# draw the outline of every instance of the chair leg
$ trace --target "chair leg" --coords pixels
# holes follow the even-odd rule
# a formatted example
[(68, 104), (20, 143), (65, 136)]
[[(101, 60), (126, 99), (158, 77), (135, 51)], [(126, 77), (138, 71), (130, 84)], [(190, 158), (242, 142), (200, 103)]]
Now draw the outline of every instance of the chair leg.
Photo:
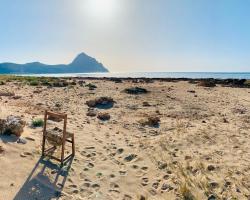
[(72, 155), (75, 156), (75, 143), (74, 136), (72, 136)]
[(63, 166), (64, 160), (64, 153), (65, 145), (65, 141), (63, 141), (62, 146), (61, 159), (61, 166)]
[(44, 154), (45, 150), (45, 140), (46, 140), (45, 136), (43, 136), (42, 147), (42, 156), (46, 155)]

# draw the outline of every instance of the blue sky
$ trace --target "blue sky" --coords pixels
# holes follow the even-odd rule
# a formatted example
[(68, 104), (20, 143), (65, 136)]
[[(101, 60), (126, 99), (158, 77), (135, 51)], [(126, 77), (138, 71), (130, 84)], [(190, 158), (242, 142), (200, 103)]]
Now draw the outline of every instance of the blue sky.
[(0, 0), (0, 62), (10, 62), (24, 63), (34, 61), (38, 61), (50, 64), (69, 63), (79, 52), (84, 52), (96, 58), (111, 70), (115, 72), (120, 71), (250, 71), (250, 1), (244, 0), (124, 0)]

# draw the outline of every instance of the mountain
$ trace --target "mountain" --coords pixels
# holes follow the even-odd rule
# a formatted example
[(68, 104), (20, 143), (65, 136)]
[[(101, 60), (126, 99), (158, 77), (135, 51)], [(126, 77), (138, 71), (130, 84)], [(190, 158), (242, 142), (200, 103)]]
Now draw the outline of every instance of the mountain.
[(89, 56), (84, 53), (80, 53), (69, 65), (63, 64), (53, 65), (49, 65), (38, 62), (26, 63), (26, 64), (4, 63), (0, 63), (0, 74), (36, 74), (57, 73), (82, 73), (103, 72), (108, 72), (108, 69), (106, 68), (94, 58), (93, 58)]

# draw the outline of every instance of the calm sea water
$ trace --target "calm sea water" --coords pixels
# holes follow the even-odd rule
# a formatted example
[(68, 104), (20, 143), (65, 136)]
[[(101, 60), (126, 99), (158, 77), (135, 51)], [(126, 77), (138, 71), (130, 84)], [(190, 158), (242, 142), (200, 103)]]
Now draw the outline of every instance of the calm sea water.
[[(114, 77), (125, 78), (129, 77), (134, 78), (139, 78), (143, 77), (150, 78), (209, 78), (226, 79), (230, 78), (239, 79), (250, 79), (250, 72), (236, 72), (232, 73), (228, 72), (227, 73), (223, 72), (134, 72), (132, 73), (77, 73), (57, 74), (28, 74), (28, 76), (35, 76), (56, 77)], [(27, 73), (26, 75), (23, 76), (27, 76)]]

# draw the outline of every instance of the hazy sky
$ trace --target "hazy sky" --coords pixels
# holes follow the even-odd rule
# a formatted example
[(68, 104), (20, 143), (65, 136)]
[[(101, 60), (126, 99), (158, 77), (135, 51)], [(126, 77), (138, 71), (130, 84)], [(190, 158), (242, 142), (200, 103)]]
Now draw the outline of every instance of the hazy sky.
[(84, 52), (96, 58), (112, 71), (234, 71), (250, 71), (250, 0), (244, 0), (115, 0), (0, 0), (0, 63), (9, 61), (21, 63), (32, 61), (38, 61), (50, 64), (69, 63), (79, 52)]

